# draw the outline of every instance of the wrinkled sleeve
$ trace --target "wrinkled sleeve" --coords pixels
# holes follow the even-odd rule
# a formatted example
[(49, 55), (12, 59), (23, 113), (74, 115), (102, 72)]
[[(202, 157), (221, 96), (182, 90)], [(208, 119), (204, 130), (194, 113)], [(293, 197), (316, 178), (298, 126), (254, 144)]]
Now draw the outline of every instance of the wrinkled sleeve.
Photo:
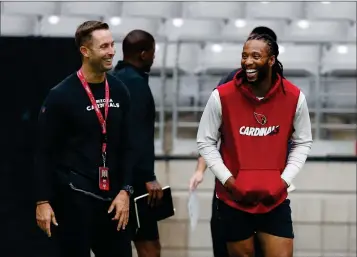
[(211, 95), (204, 110), (203, 114), (201, 118), (198, 130), (197, 137), (197, 144), (199, 153), (204, 159), (208, 167), (221, 183), (224, 185), (228, 178), (232, 176), (231, 172), (228, 169), (223, 162), (221, 155), (217, 147), (220, 139), (220, 129), (222, 121), (222, 115), (221, 104), (219, 95), (218, 90), (214, 90)]
[(38, 118), (37, 137), (35, 149), (34, 172), (35, 176), (34, 181), (35, 189), (35, 197), (36, 201), (50, 201), (53, 197), (53, 178), (55, 166), (55, 162), (54, 157), (55, 157), (57, 148), (62, 141), (65, 121), (64, 118), (64, 112), (61, 103), (61, 98), (59, 94), (56, 90), (51, 90), (44, 102), (41, 108)]
[(310, 152), (312, 145), (313, 140), (312, 139), (311, 123), (306, 98), (304, 94), (301, 91), (300, 94), (294, 119), (294, 132), (291, 139), (292, 144), (290, 152), (288, 156), (287, 164), (282, 174), (282, 177), (289, 186), (303, 167)]

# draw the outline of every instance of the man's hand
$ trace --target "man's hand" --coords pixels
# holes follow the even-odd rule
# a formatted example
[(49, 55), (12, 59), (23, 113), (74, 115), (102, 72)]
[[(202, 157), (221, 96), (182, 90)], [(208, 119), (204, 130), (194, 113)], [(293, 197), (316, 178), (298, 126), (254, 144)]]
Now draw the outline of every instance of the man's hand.
[(197, 186), (202, 182), (204, 177), (204, 173), (202, 171), (198, 170), (192, 175), (192, 176), (190, 180), (189, 186), (189, 190), (192, 191), (196, 190)]
[(225, 183), (224, 186), (227, 190), (233, 197), (235, 201), (248, 206), (256, 205), (258, 202), (258, 194), (255, 192), (247, 192), (247, 193), (243, 195), (240, 190), (239, 191), (235, 184), (235, 179), (232, 175)]
[(110, 207), (109, 208), (108, 213), (111, 213), (115, 208), (116, 212), (115, 217), (111, 219), (114, 220), (119, 220), (117, 229), (119, 232), (121, 228), (125, 230), (126, 227), (128, 223), (129, 217), (129, 209), (130, 199), (129, 194), (125, 191), (123, 190), (119, 192), (119, 193), (113, 201)]
[(163, 196), (163, 193), (161, 185), (155, 180), (156, 181), (146, 182), (146, 188), (149, 194), (148, 200), (148, 204), (152, 207), (159, 204)]
[(235, 178), (232, 176), (228, 178), (224, 185), (224, 186), (229, 193), (236, 199), (234, 200), (240, 201), (242, 198), (243, 197), (240, 192), (236, 189), (235, 182)]
[(37, 225), (46, 233), (48, 237), (51, 237), (51, 223), (52, 223), (56, 226), (58, 226), (53, 209), (52, 208), (48, 202), (38, 202), (37, 204), (36, 211), (36, 215)]
[(287, 183), (284, 179), (281, 179), (281, 187), (278, 188), (276, 192), (275, 192), (271, 195), (269, 195), (263, 199), (262, 198), (262, 203), (266, 205), (273, 205), (278, 200), (275, 198), (279, 197), (284, 190), (287, 191), (288, 187), (289, 187)]

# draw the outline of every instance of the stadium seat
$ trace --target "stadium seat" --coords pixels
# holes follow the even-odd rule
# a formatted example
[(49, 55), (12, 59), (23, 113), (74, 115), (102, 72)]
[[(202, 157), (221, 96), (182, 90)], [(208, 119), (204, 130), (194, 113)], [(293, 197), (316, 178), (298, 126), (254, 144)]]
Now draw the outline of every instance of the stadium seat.
[(178, 95), (178, 106), (188, 107), (192, 107), (194, 103), (194, 102), (198, 101), (199, 97), (198, 79), (196, 76), (192, 75), (188, 75), (184, 76), (180, 76), (179, 80)]
[[(165, 43), (159, 42), (157, 42), (155, 54), (155, 59), (152, 68), (155, 70), (159, 70), (163, 68), (164, 67), (169, 70), (172, 70), (174, 62), (173, 61), (169, 62), (168, 60), (170, 59), (174, 59), (174, 56), (171, 55), (175, 55), (175, 50), (176, 48), (174, 44), (165, 46)], [(164, 60), (164, 58), (165, 54), (164, 53), (165, 49), (163, 48), (167, 47), (166, 50), (166, 59)], [(164, 62), (165, 61), (165, 65)]]
[[(184, 75), (179, 77), (178, 84), (176, 85), (177, 82), (171, 77), (166, 79), (165, 86), (165, 97), (164, 102), (165, 106), (171, 108), (174, 103), (175, 96), (174, 93), (174, 87), (177, 86), (177, 107), (191, 107), (193, 102), (198, 100), (198, 81), (196, 76), (192, 75)], [(151, 76), (150, 79), (150, 87), (156, 103), (160, 105), (162, 104), (162, 99), (161, 95), (163, 90), (161, 86), (162, 84), (162, 79), (158, 76)]]
[(183, 2), (183, 18), (208, 18), (231, 19), (235, 19), (244, 17), (244, 2)]
[(166, 36), (170, 40), (186, 39), (191, 40), (199, 40), (203, 41), (210, 38), (215, 38), (219, 39), (221, 30), (223, 26), (223, 21), (221, 22), (215, 20), (211, 20), (179, 19), (168, 19), (162, 26), (159, 33), (160, 36)]
[[(297, 73), (303, 73), (316, 74), (318, 73), (319, 55), (319, 45), (309, 45), (287, 44), (279, 44), (280, 51), (280, 55), (279, 53), (278, 60), (283, 64), (284, 72)], [(284, 49), (284, 51), (281, 50)]]
[(347, 44), (343, 45), (335, 44), (330, 47), (323, 47), (322, 66), (322, 73), (327, 73), (352, 74), (356, 74), (356, 44)]
[(181, 17), (181, 2), (151, 2), (123, 2), (123, 16), (132, 16), (149, 17), (172, 18)]
[(340, 41), (346, 39), (348, 30), (348, 21), (312, 21), (302, 20), (300, 21), (293, 21), (290, 25), (286, 27), (285, 35), (287, 39), (299, 42), (304, 41), (325, 42), (336, 41)]
[(356, 22), (352, 22), (354, 23), (349, 26), (347, 39), (349, 42), (353, 42), (356, 43), (357, 36), (356, 31), (357, 33), (357, 29)]
[(251, 20), (238, 19), (236, 20), (230, 19), (224, 27), (222, 31), (222, 40), (234, 40), (245, 41), (253, 29), (258, 26), (265, 26), (269, 27), (273, 29), (277, 35), (279, 39), (283, 37), (284, 29), (287, 23), (283, 21), (273, 20), (263, 20), (259, 19)]
[(2, 13), (5, 14), (14, 14), (35, 15), (49, 15), (58, 14), (57, 9), (58, 11), (58, 2), (53, 1), (53, 2), (48, 1), (40, 2), (24, 2), (18, 1), (20, 2), (10, 1), (5, 1), (3, 2), (2, 3)]
[[(199, 44), (181, 44), (180, 49), (178, 64), (178, 68), (182, 71), (190, 73), (195, 71), (196, 68), (197, 70), (199, 58), (198, 57), (200, 49)], [(152, 67), (156, 74), (161, 72), (159, 71), (163, 68), (164, 50), (164, 43), (158, 42), (156, 46), (155, 58), (154, 63)], [(176, 50), (177, 49), (176, 44), (170, 44), (167, 48), (166, 60), (165, 69), (172, 72), (175, 66)], [(115, 45), (116, 49), (116, 55), (114, 56), (113, 63), (115, 64), (122, 59), (122, 43), (117, 41)]]
[[(217, 85), (221, 79), (223, 77), (229, 74), (232, 71), (227, 71), (229, 72), (223, 72), (222, 74), (216, 75), (212, 75), (206, 74), (201, 76), (200, 81), (200, 86), (201, 84), (200, 91), (203, 92), (209, 92), (209, 96), (211, 94), (213, 90)], [(230, 69), (233, 71), (234, 68)], [(241, 67), (240, 66), (236, 67), (237, 68)], [(209, 98), (205, 99), (208, 100), (208, 99)]]
[(285, 19), (289, 20), (294, 19), (299, 19), (303, 17), (304, 11), (304, 2), (293, 2), (287, 1), (285, 2), (246, 2), (246, 16), (252, 18), (267, 19), (265, 18), (274, 19)]
[[(162, 85), (162, 81), (161, 77), (157, 76), (150, 76), (149, 81), (150, 88), (152, 92), (155, 101), (155, 105), (160, 108), (163, 104), (164, 103), (162, 98), (161, 95), (161, 94), (163, 90)], [(166, 88), (170, 86), (169, 83), (166, 83)]]
[(304, 94), (306, 98), (308, 105), (309, 109), (314, 108), (316, 103), (315, 85), (313, 80), (311, 78), (307, 77), (292, 77), (288, 76), (287, 79), (290, 81), (301, 90)]
[(213, 75), (209, 75), (201, 77), (200, 80), (200, 86), (201, 84), (199, 95), (199, 101), (200, 107), (204, 108), (205, 107), (210, 96), (213, 90), (217, 85), (223, 76), (227, 74), (223, 72), (222, 76)]
[(155, 36), (159, 27), (160, 21), (161, 20), (153, 18), (131, 17), (122, 17), (124, 18), (116, 17), (105, 17), (104, 21), (108, 23), (109, 24), (114, 38), (120, 40), (121, 40), (132, 30), (137, 29), (141, 29), (146, 31), (154, 35)]
[[(193, 44), (183, 43), (179, 45), (180, 49), (178, 60), (178, 68), (182, 71), (190, 73), (197, 71), (199, 63), (200, 45), (192, 43)], [(172, 70), (175, 66), (176, 62), (177, 48), (177, 44), (172, 43), (167, 45), (166, 63), (165, 68), (168, 70)], [(163, 67), (164, 49), (164, 44), (158, 42), (158, 49), (155, 54), (155, 59), (153, 69), (160, 69)]]
[(83, 15), (91, 17), (115, 16), (121, 16), (121, 2), (57, 2), (60, 4), (61, 8), (61, 14), (66, 16), (77, 15), (75, 16)]
[(202, 69), (214, 72), (226, 71), (230, 70), (235, 67), (240, 67), (241, 57), (243, 46), (243, 44), (223, 44), (207, 43), (203, 50), (202, 57), (200, 62)]
[(317, 19), (328, 20), (351, 20), (356, 21), (356, 2), (327, 2), (329, 3), (323, 2), (306, 2), (307, 7), (306, 10), (306, 14), (307, 18), (313, 20)]
[(356, 110), (356, 79), (340, 78), (327, 78), (322, 81), (322, 89), (325, 93), (325, 97), (324, 97), (327, 108), (334, 108), (339, 109), (343, 108), (343, 112), (347, 112), (346, 108), (351, 110), (355, 112)]
[(84, 17), (78, 17), (58, 16), (45, 16), (41, 19), (40, 24), (40, 35), (42, 36), (55, 37), (73, 37), (75, 36), (75, 32), (78, 26), (79, 25), (84, 22), (88, 20), (88, 18)]
[(19, 15), (15, 15), (1, 14), (1, 31), (0, 29), (1, 36), (31, 36), (36, 34), (37, 17), (35, 16), (25, 15), (27, 16)]

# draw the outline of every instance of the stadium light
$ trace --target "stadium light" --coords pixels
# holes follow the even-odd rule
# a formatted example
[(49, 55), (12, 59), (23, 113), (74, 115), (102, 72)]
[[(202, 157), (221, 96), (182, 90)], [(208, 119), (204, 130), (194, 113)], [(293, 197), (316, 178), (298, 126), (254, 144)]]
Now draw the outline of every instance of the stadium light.
[(300, 20), (297, 24), (301, 29), (305, 29), (309, 28), (310, 25), (308, 21), (306, 20)]
[(265, 4), (269, 4), (269, 2), (267, 1), (263, 1), (260, 3)]
[(337, 47), (337, 52), (340, 54), (347, 54), (348, 52), (348, 47), (344, 45), (341, 45)]
[(181, 27), (182, 26), (184, 22), (183, 23), (183, 19), (179, 18), (174, 18), (176, 19), (172, 19), (174, 20), (172, 21), (174, 26), (177, 27)]
[(326, 1), (322, 1), (321, 4), (330, 4), (331, 2)]
[(211, 50), (216, 53), (218, 53), (222, 52), (223, 48), (220, 44), (213, 44)]
[(53, 15), (49, 17), (48, 20), (49, 23), (55, 25), (53, 24), (58, 24), (60, 19), (59, 18), (58, 16)]
[(246, 26), (246, 21), (241, 19), (237, 19), (235, 22), (235, 26), (238, 28), (242, 28)]
[(110, 20), (111, 25), (116, 26), (120, 25), (121, 23), (121, 18), (119, 17), (112, 17)]

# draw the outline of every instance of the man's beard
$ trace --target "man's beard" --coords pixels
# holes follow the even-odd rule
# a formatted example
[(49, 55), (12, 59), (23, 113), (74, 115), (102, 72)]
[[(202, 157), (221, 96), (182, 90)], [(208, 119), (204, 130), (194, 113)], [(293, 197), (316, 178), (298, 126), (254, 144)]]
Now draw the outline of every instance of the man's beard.
[(104, 61), (101, 59), (97, 60), (95, 60), (90, 62), (91, 65), (94, 71), (99, 73), (106, 72), (111, 70), (111, 68), (107, 68), (102, 62)]
[(153, 61), (149, 61), (147, 60), (143, 62), (143, 64), (141, 68), (142, 71), (146, 73), (150, 73), (152, 65), (153, 65)]
[(142, 70), (146, 73), (150, 73), (151, 69), (151, 66), (153, 65), (144, 65), (142, 68)]
[(259, 86), (262, 81), (265, 80), (269, 73), (269, 68), (270, 68), (268, 63), (267, 61), (264, 65), (258, 68), (257, 67), (257, 71), (258, 75), (256, 80), (252, 82), (248, 81), (246, 77), (246, 73), (244, 73), (245, 75), (244, 80), (249, 84), (253, 86)]

